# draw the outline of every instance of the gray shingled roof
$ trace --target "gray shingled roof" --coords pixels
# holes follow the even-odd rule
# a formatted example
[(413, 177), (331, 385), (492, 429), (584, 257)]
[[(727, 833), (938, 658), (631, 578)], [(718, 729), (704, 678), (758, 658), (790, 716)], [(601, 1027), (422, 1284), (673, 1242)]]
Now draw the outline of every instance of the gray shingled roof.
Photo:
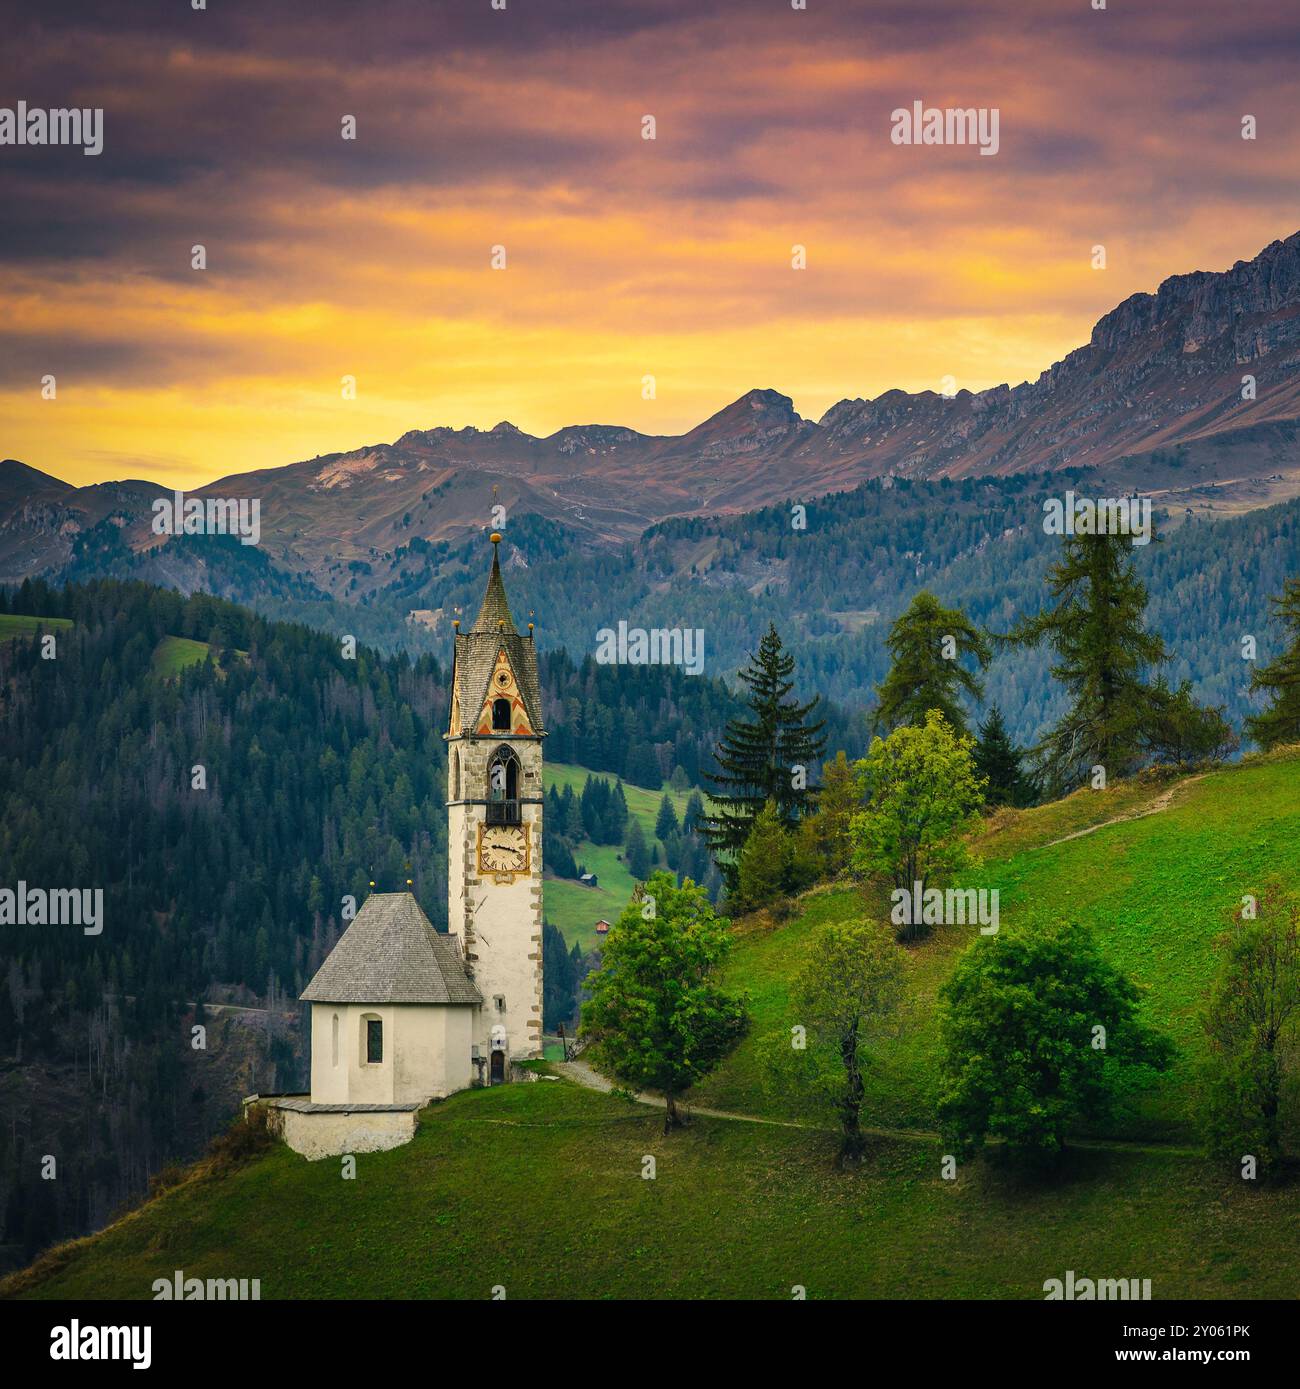
[(499, 565), (497, 542), (494, 538), (492, 567), (480, 612), (470, 631), (474, 633), (496, 633), (503, 631), (514, 634), (515, 630)]
[(469, 632), (458, 632), (455, 638), (455, 677), (460, 710), (460, 726), (451, 730), (452, 735), (472, 733), (485, 700), (498, 653), (505, 649), (515, 674), (532, 729), (540, 735), (545, 732), (542, 720), (542, 703), (534, 642), (531, 635), (523, 636), (515, 631), (494, 543), (492, 568), (479, 614)]
[(304, 1002), (481, 1004), (482, 997), (468, 975), (455, 941), (436, 932), (411, 893), (372, 893), (301, 996)]

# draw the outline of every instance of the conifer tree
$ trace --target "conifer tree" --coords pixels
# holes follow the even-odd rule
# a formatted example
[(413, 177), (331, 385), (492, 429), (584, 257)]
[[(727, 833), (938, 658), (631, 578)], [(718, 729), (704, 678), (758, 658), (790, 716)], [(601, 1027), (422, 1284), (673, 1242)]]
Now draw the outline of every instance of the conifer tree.
[(629, 871), (634, 879), (642, 881), (648, 876), (650, 868), (650, 858), (644, 834), (639, 819), (632, 818), (628, 831), (625, 859)]
[(576, 843), (587, 836), (580, 798), (574, 794), (572, 786), (568, 785), (565, 789), (563, 800), (563, 812), (559, 822), (564, 836)]
[[(1113, 533), (1073, 535), (1064, 541), (1062, 556), (1045, 580), (1054, 603), (1016, 625), (1005, 640), (1029, 648), (1046, 641), (1057, 657), (1050, 673), (1064, 684), (1072, 700), (1068, 712), (1033, 751), (1045, 782), (1057, 794), (1079, 785), (1091, 767), (1100, 765), (1111, 778), (1135, 772), (1152, 751), (1161, 751), (1159, 724), (1168, 703), (1165, 690), (1144, 683), (1146, 671), (1168, 660), (1163, 640), (1143, 627), (1147, 590), (1136, 574), (1128, 549), (1128, 536)], [(1196, 711), (1189, 702), (1180, 712), (1180, 729)]]
[(877, 687), (879, 702), (875, 717), (876, 729), (887, 732), (903, 724), (921, 726), (929, 709), (939, 709), (947, 723), (959, 734), (967, 732), (966, 717), (958, 694), (963, 691), (975, 702), (983, 697), (983, 682), (960, 661), (973, 658), (980, 670), (992, 659), (989, 638), (958, 609), (945, 609), (934, 595), (922, 590), (893, 625), (886, 642), (893, 662), (884, 682)]
[[(795, 660), (784, 649), (780, 637), (772, 624), (740, 678), (749, 691), (746, 703), (753, 718), (730, 720), (715, 756), (719, 771), (708, 776), (718, 789), (712, 796), (718, 808), (715, 814), (699, 816), (697, 825), (730, 888), (735, 886), (735, 859), (765, 804), (771, 799), (782, 824), (792, 827), (811, 807), (805, 777), (824, 749), (823, 720), (808, 722), (820, 701), (818, 695), (806, 704), (792, 698)], [(797, 776), (795, 768), (804, 768), (804, 777)]]
[(655, 828), (655, 836), (662, 840), (666, 840), (670, 834), (677, 832), (679, 827), (677, 816), (671, 800), (666, 792), (662, 797), (657, 816)]
[(985, 801), (988, 806), (1008, 805), (1023, 806), (1030, 804), (1034, 797), (1034, 788), (1022, 765), (1023, 751), (1010, 740), (1000, 708), (995, 704), (980, 727), (974, 753), (976, 774), (986, 778)]
[(617, 843), (623, 840), (628, 821), (629, 814), (623, 786), (621, 780), (616, 780), (609, 797), (607, 824), (608, 843)]
[(847, 869), (851, 855), (850, 824), (853, 815), (863, 808), (862, 792), (857, 776), (844, 751), (839, 749), (833, 759), (824, 763), (816, 813), (808, 823), (821, 863), (822, 871), (828, 876), (833, 876)]
[(1261, 714), (1246, 716), (1246, 729), (1252, 739), (1264, 750), (1283, 744), (1300, 742), (1300, 577), (1284, 582), (1283, 593), (1272, 600), (1275, 617), (1281, 619), (1290, 634), (1290, 641), (1285, 651), (1272, 662), (1252, 672), (1250, 691), (1264, 690), (1272, 696), (1272, 705)]

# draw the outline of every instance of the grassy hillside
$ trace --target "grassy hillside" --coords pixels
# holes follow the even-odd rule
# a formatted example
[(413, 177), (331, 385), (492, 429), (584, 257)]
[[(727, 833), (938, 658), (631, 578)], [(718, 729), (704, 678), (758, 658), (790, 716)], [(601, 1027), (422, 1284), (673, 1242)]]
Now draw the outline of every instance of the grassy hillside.
[[(1105, 792), (1082, 791), (1061, 802), (1024, 812), (1004, 812), (976, 845), (984, 863), (962, 883), (999, 889), (1002, 925), (1022, 919), (1072, 918), (1089, 925), (1112, 960), (1148, 991), (1142, 1008), (1148, 1020), (1173, 1036), (1182, 1051), (1174, 1070), (1151, 1092), (1137, 1096), (1114, 1130), (1120, 1136), (1192, 1141), (1196, 1065), (1202, 1053), (1198, 1015), (1217, 963), (1214, 940), (1226, 930), (1243, 894), (1261, 895), (1271, 879), (1294, 888), (1300, 883), (1300, 759), (1292, 754), (1170, 783), (1124, 783)], [(693, 1096), (699, 1103), (773, 1116), (799, 1112), (799, 1106), (767, 1094), (757, 1062), (757, 1038), (797, 1023), (786, 988), (818, 923), (872, 915), (887, 918), (888, 897), (841, 886), (810, 894), (796, 919), (771, 929), (754, 919), (746, 923), (729, 967), (731, 982), (751, 992), (755, 1022), (750, 1038)], [(914, 1127), (933, 1125), (932, 1082), (938, 1054), (934, 1007), (938, 989), (978, 927), (937, 927), (930, 939), (909, 951), (915, 1014), (902, 1036), (880, 1045), (869, 1081), (868, 1123)], [(1167, 801), (1169, 808), (1055, 844), (1066, 835)]]
[[(189, 666), (206, 660), (210, 643), (177, 636), (165, 636), (158, 644), (153, 653), (152, 669), (155, 674), (172, 678)], [(0, 641), (31, 633), (38, 630), (53, 632), (70, 629), (73, 625), (70, 619), (54, 617), (37, 617), (8, 613), (0, 615)]]
[[(635, 883), (623, 860), (623, 845), (596, 845), (585, 839), (574, 849), (575, 860), (597, 875), (599, 886), (593, 889), (570, 880), (547, 875), (545, 887), (545, 917), (560, 929), (569, 945), (580, 944), (584, 951), (592, 949), (598, 940), (594, 927), (599, 918), (615, 921), (629, 899)], [(677, 793), (666, 785), (656, 792), (624, 782), (623, 787), (630, 817), (639, 819), (649, 847), (657, 843), (662, 857), (663, 845), (655, 837), (655, 823), (663, 794), (667, 792), (681, 821), (692, 791)], [(544, 766), (545, 786), (561, 792), (570, 785), (579, 796), (589, 775), (610, 776), (570, 764), (557, 763)]]
[[(864, 1119), (878, 1133), (861, 1171), (838, 1173), (825, 1120), (782, 1107), (764, 1091), (754, 1049), (757, 1036), (792, 1024), (786, 985), (819, 921), (881, 908), (838, 886), (805, 897), (798, 917), (774, 928), (757, 917), (740, 922), (730, 975), (753, 994), (755, 1032), (696, 1095), (695, 1103), (787, 1121), (783, 1125), (698, 1115), (687, 1130), (664, 1137), (659, 1112), (558, 1080), (463, 1093), (425, 1111), (415, 1142), (391, 1153), (359, 1156), (356, 1180), (343, 1181), (337, 1160), (311, 1164), (278, 1145), (231, 1173), (204, 1169), (94, 1237), (62, 1248), (0, 1287), (0, 1295), (148, 1298), (152, 1280), (182, 1268), (188, 1276), (261, 1277), (264, 1297), (486, 1298), (500, 1284), (509, 1298), (786, 1297), (797, 1283), (812, 1297), (1041, 1298), (1043, 1281), (1073, 1269), (1082, 1276), (1152, 1278), (1154, 1298), (1300, 1297), (1295, 1235), (1300, 1218), (1300, 1187), (1257, 1188), (1197, 1156), (1192, 1129), (1198, 1010), (1217, 959), (1213, 943), (1242, 894), (1300, 877), (1300, 759), (1293, 753), (1173, 783), (1128, 784), (1028, 812), (1000, 812), (982, 835), (979, 881), (1002, 891), (1002, 920), (1060, 914), (1090, 922), (1109, 955), (1148, 988), (1144, 1010), (1184, 1048), (1176, 1070), (1122, 1115), (1113, 1132), (1074, 1146), (1065, 1178), (1045, 1185), (1009, 1172), (996, 1157), (960, 1166), (956, 1181), (942, 1181), (930, 1094), (936, 1057), (933, 999), (971, 932), (949, 927), (910, 952), (915, 1014), (905, 1035), (880, 1049)], [(658, 1162), (654, 1180), (641, 1178), (646, 1154)]]
[(188, 666), (202, 662), (208, 657), (209, 643), (182, 637), (166, 636), (158, 645), (153, 654), (152, 667), (155, 674), (170, 677), (177, 675)]
[(16, 614), (2, 613), (0, 617), (0, 641), (8, 640), (21, 635), (27, 635), (39, 629), (49, 633), (71, 628), (73, 624), (70, 619), (54, 617), (36, 617)]
[[(1090, 1152), (1079, 1157), (1074, 1180), (1053, 1189), (1022, 1185), (978, 1164), (952, 1183), (939, 1179), (937, 1153), (925, 1142), (889, 1140), (853, 1175), (833, 1170), (830, 1140), (819, 1132), (704, 1119), (665, 1140), (657, 1113), (557, 1081), (463, 1093), (426, 1111), (415, 1142), (390, 1153), (359, 1156), (355, 1181), (344, 1181), (335, 1159), (311, 1164), (280, 1146), (233, 1174), (181, 1184), (95, 1237), (52, 1252), (34, 1271), (0, 1286), (0, 1294), (50, 1298), (149, 1298), (152, 1281), (181, 1267), (188, 1277), (261, 1277), (263, 1298), (488, 1298), (502, 1284), (508, 1298), (788, 1297), (797, 1283), (813, 1298), (878, 1297), (1042, 1298), (1042, 1282), (1071, 1268), (1101, 1276), (1150, 1276), (1155, 1297), (1296, 1297), (1295, 1194), (1247, 1190), (1176, 1154)], [(640, 1176), (646, 1154), (657, 1157), (656, 1178)]]

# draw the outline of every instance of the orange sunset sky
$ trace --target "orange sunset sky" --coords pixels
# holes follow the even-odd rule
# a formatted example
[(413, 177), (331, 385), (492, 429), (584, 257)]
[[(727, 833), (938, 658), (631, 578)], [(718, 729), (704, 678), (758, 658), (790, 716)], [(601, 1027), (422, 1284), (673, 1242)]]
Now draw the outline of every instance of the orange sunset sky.
[[(680, 433), (754, 386), (782, 390), (812, 419), (841, 398), (938, 387), (945, 374), (971, 390), (1031, 378), (1087, 338), (1094, 320), (1128, 295), (1190, 269), (1221, 270), (1300, 228), (1296, 77), (1300, 27), (1294, 0), (1240, 4), (1069, 0), (879, 3), (647, 0), (488, 0), (190, 6), (147, 2), (128, 6), (76, 3), (18, 18), (5, 37), (0, 105), (103, 107), (105, 152), (0, 146), (0, 453), (76, 483), (138, 476), (177, 486), (395, 438), (408, 429), (512, 422), (534, 435), (589, 421)], [(912, 104), (998, 108), (1000, 152), (891, 144), (890, 111)], [(190, 269), (193, 244), (206, 246), (208, 269)], [(794, 244), (806, 246), (807, 270), (790, 268)], [(490, 268), (492, 246), (506, 247), (507, 269)], [(1240, 138), (1246, 114), (1257, 118), (1258, 139)], [(57, 399), (40, 398), (45, 374), (56, 376)], [(1106, 246), (1107, 269), (1092, 269), (1093, 245)], [(357, 118), (356, 141), (339, 136), (347, 114)], [(655, 116), (657, 139), (642, 139), (642, 116)], [(656, 376), (657, 399), (642, 399), (644, 375)], [(357, 399), (343, 399), (342, 376), (356, 377)]]

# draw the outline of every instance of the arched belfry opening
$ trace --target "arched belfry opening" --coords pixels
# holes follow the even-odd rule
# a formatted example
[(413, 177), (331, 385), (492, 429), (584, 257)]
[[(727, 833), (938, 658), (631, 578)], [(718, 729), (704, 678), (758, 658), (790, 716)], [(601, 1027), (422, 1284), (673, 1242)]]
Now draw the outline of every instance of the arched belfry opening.
[(520, 822), (519, 785), (520, 775), (519, 759), (513, 750), (502, 744), (493, 754), (488, 765), (488, 824), (514, 824)]
[(507, 698), (502, 697), (494, 700), (492, 704), (492, 728), (494, 732), (509, 732), (512, 724), (511, 701)]

